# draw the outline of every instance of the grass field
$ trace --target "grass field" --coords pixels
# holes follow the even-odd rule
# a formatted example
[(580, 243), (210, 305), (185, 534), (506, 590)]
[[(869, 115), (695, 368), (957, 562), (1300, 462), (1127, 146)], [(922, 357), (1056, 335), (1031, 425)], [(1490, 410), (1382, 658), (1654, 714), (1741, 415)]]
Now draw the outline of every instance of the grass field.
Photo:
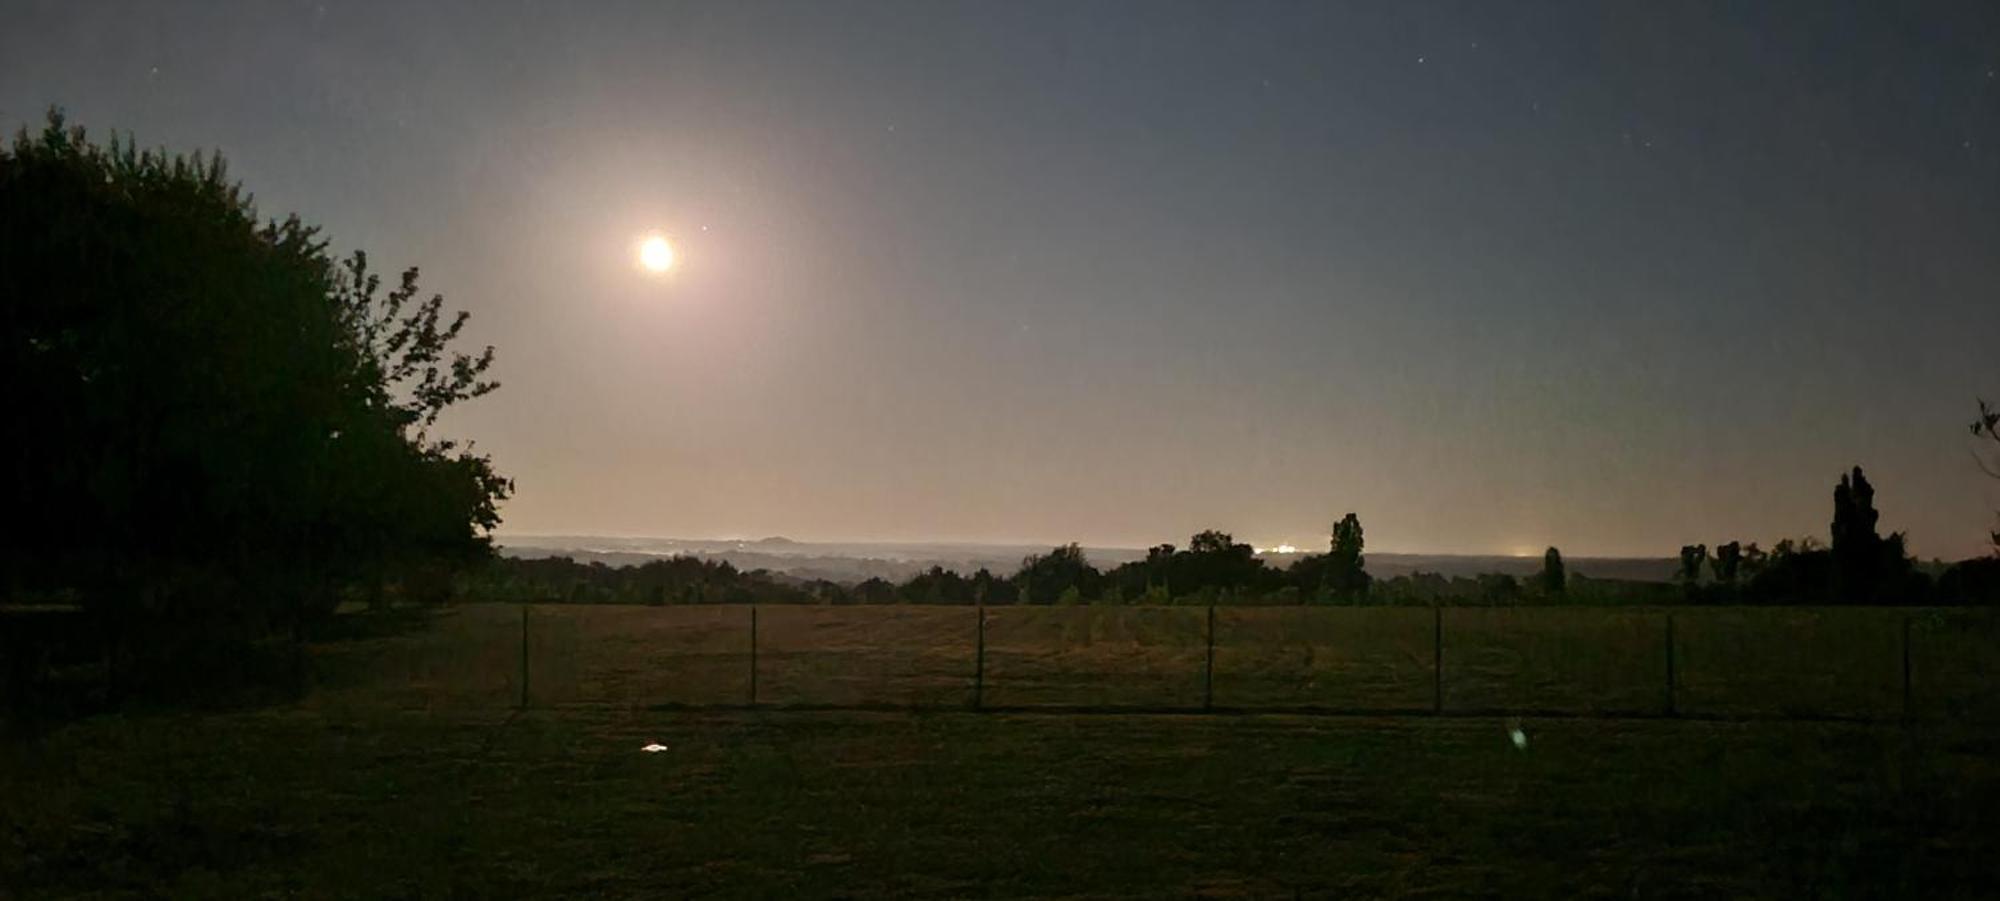
[[(1909, 711), (1912, 715), (2000, 719), (2000, 616), (1989, 610), (1854, 608), (1480, 608), (1226, 607), (1215, 610), (1213, 704), (1219, 708), (1429, 712), (1440, 698), (1446, 711), (1658, 715), (1669, 709), (1667, 617), (1673, 616), (1673, 709), (1684, 715), (1896, 718), (1904, 715), (1904, 628), (1909, 628)], [(530, 706), (604, 705), (626, 707), (744, 704), (751, 699), (750, 608), (726, 606), (545, 605), (527, 612), (526, 673)], [(1205, 700), (1207, 610), (1193, 607), (988, 607), (981, 703), (995, 707), (1200, 708)], [(768, 705), (970, 707), (974, 699), (978, 616), (973, 608), (929, 606), (841, 607), (769, 606), (757, 609), (757, 700)], [(470, 605), (449, 611), (424, 633), (318, 648), (316, 704), (439, 709), (504, 708), (520, 702), (523, 667), (523, 610), (513, 605)]]
[(1501, 720), (950, 713), (662, 712), (586, 709), (483, 715), (382, 711), (365, 716), (290, 709), (204, 716), (98, 717), (6, 751), (0, 771), (0, 895), (40, 896), (309, 897), (1079, 896), (1461, 895), (1650, 897), (1977, 896), (1989, 891), (2000, 840), (1989, 814), (2000, 800), (1992, 734), (1861, 724), (1574, 720), (1521, 723), (1529, 743), (1517, 749)]
[[(740, 608), (540, 608), (529, 613), (530, 709), (519, 712), (520, 609), (495, 605), (459, 608), (424, 631), (316, 646), (317, 690), (298, 704), (238, 712), (99, 715), (0, 750), (0, 897), (1342, 896), (1699, 897), (1978, 896), (1990, 893), (2000, 848), (2000, 728), (1964, 699), (1990, 695), (1988, 617), (1922, 613), (1912, 622), (1914, 721), (1122, 714), (1019, 711), (1037, 705), (1198, 705), (1206, 644), (1205, 610), (1154, 608), (993, 610), (987, 627), (987, 700), (1016, 712), (648, 709), (655, 703), (737, 703), (748, 697), (747, 610)], [(1675, 611), (1681, 700), (1729, 712), (1901, 704), (1901, 611), (1713, 611)], [(1444, 612), (1447, 707), (1604, 710), (1664, 702), (1664, 637), (1646, 611), (1538, 610)], [(1433, 700), (1432, 611), (1265, 609), (1217, 610), (1217, 703), (1427, 708)], [(965, 608), (760, 608), (759, 696), (799, 703), (968, 703), (976, 624)]]

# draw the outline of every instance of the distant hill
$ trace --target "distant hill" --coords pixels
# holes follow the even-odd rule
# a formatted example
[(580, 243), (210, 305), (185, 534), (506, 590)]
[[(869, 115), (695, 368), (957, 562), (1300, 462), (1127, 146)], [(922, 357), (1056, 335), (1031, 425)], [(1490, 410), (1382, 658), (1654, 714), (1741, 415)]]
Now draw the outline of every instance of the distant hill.
[[(968, 574), (983, 567), (1001, 575), (1011, 574), (1026, 555), (1046, 552), (1050, 546), (961, 543), (844, 542), (801, 542), (781, 537), (741, 540), (508, 535), (495, 539), (502, 554), (524, 558), (567, 556), (583, 562), (601, 562), (611, 566), (640, 564), (656, 558), (686, 555), (725, 560), (742, 570), (764, 569), (799, 579), (823, 579), (851, 584), (874, 576), (897, 582), (935, 565)], [(1456, 577), (1495, 573), (1526, 576), (1540, 571), (1540, 557), (1367, 553), (1366, 569), (1380, 579), (1421, 571)], [(1672, 580), (1679, 561), (1673, 558), (1575, 558), (1564, 558), (1570, 572), (1595, 578), (1664, 582)], [(1085, 555), (1101, 569), (1146, 557), (1143, 549), (1085, 547)], [(1303, 555), (1266, 554), (1265, 558), (1272, 566), (1285, 567)]]

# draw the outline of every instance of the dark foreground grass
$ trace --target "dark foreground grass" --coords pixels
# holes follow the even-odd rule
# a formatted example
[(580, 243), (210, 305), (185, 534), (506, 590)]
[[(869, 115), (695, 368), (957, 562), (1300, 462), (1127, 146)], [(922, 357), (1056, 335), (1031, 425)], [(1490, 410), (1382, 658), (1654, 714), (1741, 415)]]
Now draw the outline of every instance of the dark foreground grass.
[(1864, 895), (1965, 896), (1989, 893), (2000, 847), (1993, 735), (1928, 726), (1575, 720), (1522, 723), (1529, 744), (1517, 749), (1500, 720), (1157, 716), (533, 711), (520, 715), (342, 714), (292, 709), (251, 713), (98, 717), (0, 751), (0, 896), (359, 897), (1022, 896), (1359, 895), (1703, 897)]

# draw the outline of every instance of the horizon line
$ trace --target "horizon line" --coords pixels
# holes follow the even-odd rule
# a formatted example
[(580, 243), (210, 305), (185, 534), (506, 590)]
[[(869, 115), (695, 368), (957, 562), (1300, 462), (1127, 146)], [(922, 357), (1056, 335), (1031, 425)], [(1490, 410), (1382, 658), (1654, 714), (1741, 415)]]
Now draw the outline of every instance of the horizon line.
[[(490, 534), (496, 544), (505, 545), (509, 539), (551, 539), (555, 538), (664, 541), (681, 542), (755, 544), (776, 539), (804, 545), (923, 545), (973, 547), (1052, 548), (1074, 543), (1087, 550), (1142, 552), (1162, 542), (1142, 546), (1116, 543), (1068, 542), (951, 538), (929, 539), (890, 538), (844, 539), (798, 538), (782, 534), (772, 534), (755, 537), (740, 536), (704, 537), (588, 532), (541, 531), (496, 532)], [(1364, 550), (1364, 555), (1472, 557), (1532, 559), (1542, 556), (1542, 552), (1519, 553), (1503, 551), (1417, 550), (1386, 549)], [(1562, 552), (1565, 559), (1642, 560), (1676, 559), (1676, 553), (1635, 554)], [(1296, 555), (1323, 553), (1324, 549), (1299, 546)], [(1271, 554), (1269, 548), (1259, 548), (1258, 556), (1295, 556), (1291, 554)], [(1186, 549), (1182, 542), (1173, 542), (1177, 549)]]

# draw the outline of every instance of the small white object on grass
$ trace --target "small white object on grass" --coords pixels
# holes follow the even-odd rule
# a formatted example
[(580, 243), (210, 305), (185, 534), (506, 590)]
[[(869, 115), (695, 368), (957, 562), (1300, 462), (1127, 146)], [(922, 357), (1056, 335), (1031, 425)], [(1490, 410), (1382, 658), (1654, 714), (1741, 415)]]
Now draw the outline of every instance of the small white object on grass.
[(669, 749), (667, 746), (656, 743), (652, 743), (642, 747), (642, 751), (649, 753), (656, 753), (665, 751)]
[(1527, 747), (1528, 741), (1526, 734), (1517, 724), (1509, 728), (1509, 734), (1513, 744), (1518, 749), (1523, 750)]

